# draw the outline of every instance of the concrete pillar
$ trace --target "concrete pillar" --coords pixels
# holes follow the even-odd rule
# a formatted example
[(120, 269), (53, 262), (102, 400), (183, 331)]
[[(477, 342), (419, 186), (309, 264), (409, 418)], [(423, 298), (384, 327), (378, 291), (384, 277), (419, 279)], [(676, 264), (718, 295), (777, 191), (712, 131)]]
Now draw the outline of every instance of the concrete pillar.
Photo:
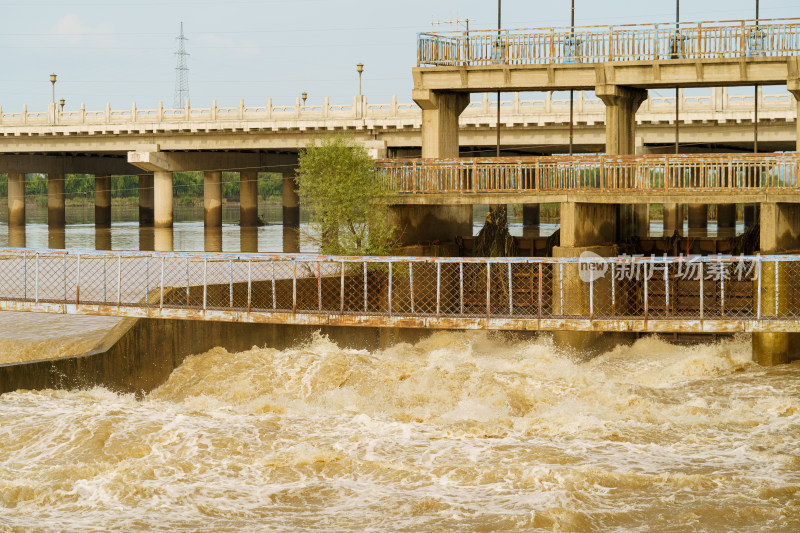
[(95, 176), (95, 227), (111, 227), (111, 176)]
[(758, 220), (758, 204), (744, 204), (743, 209), (744, 213), (743, 214), (744, 218), (743, 222), (746, 229), (754, 226)]
[(204, 226), (207, 228), (221, 227), (222, 223), (222, 194), (221, 179), (222, 173), (219, 171), (204, 171)]
[[(760, 217), (760, 242), (762, 255), (775, 254), (800, 248), (800, 204), (762, 203)], [(763, 264), (761, 272), (761, 314), (765, 317), (775, 316), (776, 298), (779, 315), (785, 313), (790, 303), (798, 301), (798, 287), (789, 283), (788, 271), (794, 267), (789, 263), (778, 264), (777, 277), (775, 270), (777, 264), (768, 262)], [(798, 339), (798, 333), (753, 333), (752, 338), (752, 346), (753, 360), (761, 365), (770, 366), (790, 362), (790, 345)]]
[(222, 225), (217, 226), (204, 226), (204, 250), (207, 252), (221, 252), (223, 243), (222, 232)]
[[(795, 98), (798, 112), (797, 116), (800, 117), (800, 57), (795, 56), (787, 58), (787, 67), (788, 72), (787, 81), (787, 89), (792, 93)], [(796, 122), (796, 151), (800, 152), (800, 118)]]
[(429, 244), (435, 241), (444, 242), (453, 242), (457, 236), (472, 236), (472, 205), (396, 205), (389, 208), (389, 214), (390, 222), (398, 228), (397, 238), (401, 245), (412, 245)]
[(154, 223), (154, 176), (151, 174), (138, 175), (139, 212), (139, 224), (143, 227), (152, 227)]
[(22, 248), (26, 247), (26, 226), (8, 226), (8, 246), (14, 248)]
[(723, 238), (732, 237), (735, 235), (737, 214), (736, 204), (717, 204), (717, 236)]
[[(618, 209), (615, 204), (594, 204), (567, 202), (561, 204), (561, 221), (560, 246), (553, 248), (553, 257), (562, 258), (580, 257), (583, 252), (592, 252), (604, 257), (617, 256), (617, 247), (613, 244), (617, 234), (617, 217)], [(553, 315), (572, 315), (584, 317), (590, 315), (590, 284), (581, 280), (579, 273), (580, 264), (563, 265), (563, 281), (557, 265), (552, 270), (554, 296), (553, 301)], [(604, 333), (580, 331), (557, 331), (552, 335), (557, 345), (575, 350), (591, 352), (602, 349), (602, 344), (611, 337)], [(595, 295), (593, 302), (595, 311), (608, 307), (606, 299), (610, 299), (610, 274), (594, 281)], [(563, 289), (563, 301), (561, 297)]]
[(538, 237), (540, 233), (540, 204), (522, 204), (523, 237)]
[(422, 110), (422, 158), (457, 158), (459, 154), (459, 133), (458, 120), (459, 116), (469, 103), (469, 94), (463, 93), (414, 89), (412, 93), (412, 97)]
[(680, 235), (683, 234), (683, 204), (663, 204), (663, 231), (665, 237), (672, 237), (676, 232)]
[(48, 202), (48, 228), (65, 228), (65, 178), (64, 174), (49, 173), (47, 178)]
[(25, 218), (25, 173), (7, 173), (8, 185), (8, 227), (24, 227), (26, 223)]
[(638, 89), (610, 84), (596, 86), (595, 91), (598, 97), (603, 100), (606, 107), (606, 153), (610, 155), (635, 154), (635, 114), (639, 107), (647, 98), (647, 91), (643, 89)]
[(619, 236), (622, 241), (626, 241), (634, 237), (641, 238), (646, 238), (649, 233), (649, 204), (621, 204), (619, 207)]
[(283, 253), (300, 253), (300, 248), (299, 236), (300, 220), (299, 198), (296, 189), (296, 183), (293, 172), (283, 174), (282, 189)]
[(246, 227), (254, 227), (259, 225), (258, 210), (258, 194), (257, 183), (258, 172), (254, 171), (242, 171), (240, 174), (240, 225)]
[(706, 236), (707, 232), (708, 210), (707, 204), (688, 204), (688, 228), (690, 237), (701, 237)]
[(139, 251), (155, 251), (155, 241), (154, 228), (151, 226), (139, 226)]
[(112, 245), (111, 228), (106, 226), (96, 226), (95, 231), (95, 250), (112, 250)]
[(240, 226), (240, 251), (243, 253), (258, 253), (258, 234), (259, 228), (256, 226)]
[(154, 218), (154, 227), (159, 228), (171, 228), (173, 225), (173, 177), (172, 172), (166, 171), (156, 171), (154, 174), (154, 185), (153, 189), (154, 193), (154, 206), (153, 210)]
[(52, 226), (48, 226), (48, 248), (53, 249), (65, 249), (66, 247), (65, 237), (66, 237), (65, 227)]
[(174, 244), (173, 227), (160, 227), (156, 226), (153, 230), (153, 235), (154, 237), (153, 242), (155, 251), (170, 252), (174, 250)]

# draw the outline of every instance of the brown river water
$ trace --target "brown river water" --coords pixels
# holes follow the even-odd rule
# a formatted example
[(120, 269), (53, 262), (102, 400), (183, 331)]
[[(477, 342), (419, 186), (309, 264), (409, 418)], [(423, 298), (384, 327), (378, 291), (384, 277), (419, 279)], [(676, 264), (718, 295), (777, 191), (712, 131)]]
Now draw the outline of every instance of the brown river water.
[(344, 349), (321, 337), (284, 351), (258, 347), (237, 354), (218, 349), (188, 358), (159, 389), (141, 399), (99, 388), (81, 391), (21, 391), (0, 395), (0, 531), (659, 531), (800, 531), (800, 363), (767, 369), (751, 364), (749, 343), (744, 338), (699, 346), (675, 346), (650, 337), (593, 358), (562, 352), (548, 337), (523, 341), (481, 332), (458, 334), (439, 332), (416, 344), (402, 344), (380, 351)]

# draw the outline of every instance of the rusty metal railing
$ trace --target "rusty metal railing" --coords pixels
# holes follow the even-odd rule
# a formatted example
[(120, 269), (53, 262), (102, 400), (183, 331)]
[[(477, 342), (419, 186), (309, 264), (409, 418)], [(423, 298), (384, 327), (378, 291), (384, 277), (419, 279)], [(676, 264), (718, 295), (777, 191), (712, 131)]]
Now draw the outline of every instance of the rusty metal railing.
[(0, 310), (269, 323), (518, 330), (669, 331), (731, 332), (736, 331), (800, 331), (800, 256), (706, 257), (672, 257), (493, 258), (343, 257), (310, 255), (222, 254), (32, 250), (0, 248)]
[(568, 156), (478, 159), (433, 159), (381, 160), (376, 163), (388, 188), (397, 193), (425, 194), (434, 193), (523, 192), (528, 191), (557, 192), (582, 191), (657, 192), (678, 191), (723, 192), (771, 190), (780, 191), (800, 191), (800, 156), (796, 153), (781, 154), (721, 154), (687, 155), (599, 156)]
[(418, 33), (417, 56), (418, 66), (452, 66), (501, 64), (512, 65), (561, 63), (595, 63), (609, 61), (625, 61), (712, 58), (735, 58), (796, 55), (800, 50), (800, 19), (761, 20), (681, 23), (676, 27), (674, 23), (585, 27), (496, 30), (443, 33)]

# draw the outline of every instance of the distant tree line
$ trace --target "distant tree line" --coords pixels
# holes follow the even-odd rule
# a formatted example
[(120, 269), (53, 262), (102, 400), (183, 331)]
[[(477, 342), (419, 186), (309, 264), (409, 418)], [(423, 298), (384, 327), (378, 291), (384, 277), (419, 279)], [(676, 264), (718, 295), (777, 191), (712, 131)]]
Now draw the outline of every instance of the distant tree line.
[[(175, 198), (203, 198), (203, 172), (174, 172), (173, 177), (173, 194)], [(81, 198), (94, 198), (94, 176), (85, 174), (66, 174), (65, 179), (65, 196), (70, 199)], [(138, 196), (138, 176), (113, 176), (111, 180), (112, 198), (134, 198)], [(282, 192), (282, 173), (259, 173), (258, 182), (258, 193), (260, 197), (265, 198), (280, 196)], [(34, 197), (38, 196), (47, 197), (47, 176), (43, 174), (27, 174), (25, 182), (26, 196)], [(238, 173), (228, 172), (222, 172), (222, 190), (223, 198), (230, 199), (238, 199), (240, 191)], [(7, 174), (0, 174), (0, 196), (7, 196), (8, 190)]]

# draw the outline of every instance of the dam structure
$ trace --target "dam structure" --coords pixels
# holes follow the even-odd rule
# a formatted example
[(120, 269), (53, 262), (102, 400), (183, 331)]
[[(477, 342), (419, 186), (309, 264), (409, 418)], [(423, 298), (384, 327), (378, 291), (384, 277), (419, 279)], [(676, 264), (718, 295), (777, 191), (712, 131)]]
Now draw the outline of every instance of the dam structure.
[[(45, 113), (0, 113), (0, 172), (8, 174), (9, 248), (1, 250), (0, 309), (152, 319), (337, 327), (472, 329), (552, 331), (558, 344), (589, 350), (611, 334), (666, 333), (751, 333), (754, 359), (766, 365), (789, 362), (800, 330), (797, 284), (800, 244), (800, 159), (797, 154), (800, 83), (800, 20), (684, 24), (496, 31), (418, 35), (412, 104), (370, 107), (362, 97), (349, 106), (244, 107), (167, 110), (58, 111), (54, 105)], [(299, 255), (299, 204), (295, 181), (298, 151), (312, 139), (337, 131), (352, 131), (376, 159), (376, 174), (390, 193), (390, 213), (409, 255), (383, 258)], [(258, 226), (258, 172), (283, 173), (283, 254), (259, 254), (257, 242), (242, 240), (242, 254), (221, 254), (221, 239), (209, 238), (205, 254), (173, 252), (173, 172), (203, 171), (206, 236), (221, 232), (222, 171), (240, 173), (240, 226)], [(95, 174), (95, 226), (111, 227), (110, 175), (139, 175), (139, 225), (154, 231), (150, 251), (128, 252), (63, 250), (65, 173)], [(473, 204), (523, 204), (523, 227), (539, 227), (541, 204), (558, 204), (559, 237), (528, 257), (471, 258), (463, 241), (472, 238)], [(704, 118), (684, 125), (713, 152), (668, 154), (674, 125), (647, 92), (651, 89), (713, 88), (709, 102), (681, 102), (686, 114), (705, 113)], [(25, 173), (48, 174), (48, 226), (53, 230), (49, 250), (30, 250), (25, 243)], [(567, 141), (563, 102), (525, 105), (521, 93), (579, 90), (576, 146), (582, 151), (601, 150), (603, 154), (561, 156)], [(743, 100), (735, 105), (726, 87), (784, 85), (793, 96), (770, 102), (757, 122)], [(496, 111), (486, 98), (472, 103), (470, 94), (515, 94), (506, 117), (501, 157), (489, 157)], [(709, 205), (716, 206), (718, 234), (712, 251), (691, 245), (697, 235), (707, 235)], [(766, 139), (760, 148), (791, 151), (748, 154), (747, 130), (763, 120)], [(641, 250), (650, 229), (649, 211), (652, 204), (662, 205), (664, 235)], [(751, 242), (737, 241), (737, 206), (743, 206), (743, 224)], [(417, 257), (432, 243), (452, 257)], [(580, 91), (593, 91), (598, 100), (585, 100)], [(728, 239), (724, 254), (716, 241)]]

